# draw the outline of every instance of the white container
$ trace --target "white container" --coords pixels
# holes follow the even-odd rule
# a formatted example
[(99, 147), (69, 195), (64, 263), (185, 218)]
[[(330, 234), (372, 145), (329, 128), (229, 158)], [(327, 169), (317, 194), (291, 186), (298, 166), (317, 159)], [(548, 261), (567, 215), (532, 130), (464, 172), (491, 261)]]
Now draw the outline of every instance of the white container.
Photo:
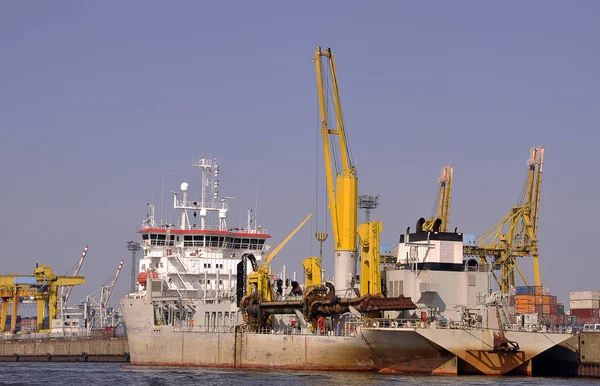
[(570, 292), (570, 300), (599, 300), (599, 296), (600, 292), (598, 291), (579, 291), (577, 292)]
[(543, 287), (543, 295), (551, 295), (550, 290), (550, 288), (548, 287)]
[(525, 325), (537, 325), (538, 323), (538, 314), (536, 313), (533, 313), (529, 314), (524, 314), (524, 321)]
[(598, 309), (599, 307), (599, 300), (571, 300), (570, 303), (570, 309)]

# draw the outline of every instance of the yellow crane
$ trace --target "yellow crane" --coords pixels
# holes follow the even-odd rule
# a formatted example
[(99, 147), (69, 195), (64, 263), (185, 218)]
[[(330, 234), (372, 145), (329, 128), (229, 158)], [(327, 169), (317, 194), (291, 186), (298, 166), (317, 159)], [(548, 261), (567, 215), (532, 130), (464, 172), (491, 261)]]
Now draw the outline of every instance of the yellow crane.
[(55, 276), (50, 266), (44, 265), (38, 265), (34, 271), (33, 276), (17, 275), (0, 275), (0, 297), (2, 300), (2, 308), (0, 320), (0, 332), (4, 331), (6, 322), (9, 303), (12, 305), (11, 332), (15, 332), (18, 309), (20, 299), (37, 300), (37, 330), (41, 331), (46, 307), (48, 310), (49, 329), (52, 329), (52, 320), (56, 318), (58, 307), (57, 303), (59, 287), (77, 285), (86, 283), (84, 277), (64, 276)]
[[(34, 275), (39, 285), (46, 287), (48, 292), (48, 299), (47, 303), (49, 312), (48, 317), (50, 331), (52, 328), (52, 322), (56, 317), (58, 309), (57, 303), (59, 286), (67, 286), (80, 285), (85, 283), (85, 278), (78, 276), (56, 276), (53, 272), (50, 266), (44, 265), (39, 265), (34, 271)], [(38, 300), (38, 315), (40, 314), (41, 308), (44, 305)], [(38, 316), (38, 330), (41, 330), (41, 320)]]
[[(479, 256), (481, 264), (491, 265), (493, 269), (500, 269), (502, 277), (498, 278), (494, 273), (495, 280), (503, 293), (508, 293), (511, 287), (515, 287), (515, 268), (526, 285), (530, 285), (516, 262), (517, 257), (531, 256), (533, 261), (534, 282), (537, 287), (541, 285), (539, 266), (538, 240), (537, 235), (544, 154), (544, 148), (541, 146), (531, 149), (526, 180), (523, 189), (519, 205), (512, 207), (508, 214), (499, 221), (489, 230), (476, 240), (476, 246), (467, 246), (463, 248), (466, 255)], [(491, 264), (487, 259), (492, 259)]]
[(249, 258), (253, 267), (253, 273), (248, 274), (247, 295), (256, 292), (262, 295), (263, 300), (268, 301), (273, 301), (274, 299), (272, 286), (270, 282), (270, 269), (269, 265), (277, 254), (306, 223), (313, 215), (309, 214), (284, 240), (273, 249), (265, 259), (261, 266), (258, 265), (253, 255), (248, 255)]
[[(334, 56), (329, 47), (323, 52), (319, 46), (315, 53), (314, 60), (316, 69), (321, 125), (321, 133), (323, 142), (325, 170), (327, 186), (328, 206), (331, 218), (335, 257), (334, 264), (334, 286), (339, 296), (347, 296), (348, 292), (354, 285), (356, 274), (357, 252), (356, 241), (357, 223), (358, 181), (356, 169), (351, 161), (348, 142), (346, 138), (338, 86)], [(329, 75), (326, 83), (330, 85), (335, 111), (335, 120), (336, 128), (330, 128), (324, 75), (327, 71)], [(336, 175), (336, 180), (334, 185), (334, 167)], [(328, 67), (323, 63), (327, 61)], [(337, 137), (337, 147), (335, 144)]]
[(432, 231), (436, 220), (440, 218), (441, 222), (439, 229), (440, 232), (447, 232), (448, 228), (450, 213), (450, 207), (453, 177), (453, 165), (447, 165), (442, 168), (441, 175), (439, 181), (440, 184), (436, 201), (436, 205), (435, 214), (431, 218), (427, 219), (423, 225), (423, 231)]

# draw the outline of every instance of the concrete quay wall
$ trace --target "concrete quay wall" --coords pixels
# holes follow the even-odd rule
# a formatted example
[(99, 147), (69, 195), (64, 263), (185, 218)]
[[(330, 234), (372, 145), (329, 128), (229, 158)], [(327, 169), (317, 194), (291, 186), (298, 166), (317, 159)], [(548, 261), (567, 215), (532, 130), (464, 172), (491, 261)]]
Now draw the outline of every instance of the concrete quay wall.
[(0, 361), (92, 361), (125, 362), (129, 360), (128, 338), (78, 338), (76, 339), (23, 340), (9, 340), (0, 342)]

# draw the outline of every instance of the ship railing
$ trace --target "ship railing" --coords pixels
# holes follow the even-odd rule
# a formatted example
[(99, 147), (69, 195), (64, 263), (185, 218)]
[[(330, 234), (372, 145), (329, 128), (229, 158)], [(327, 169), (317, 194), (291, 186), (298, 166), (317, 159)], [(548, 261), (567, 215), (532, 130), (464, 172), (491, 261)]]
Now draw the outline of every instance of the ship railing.
[[(400, 328), (419, 329), (450, 329), (473, 330), (483, 330), (498, 331), (498, 329), (486, 327), (479, 323), (470, 323), (441, 319), (422, 321), (418, 319), (374, 319), (365, 321), (364, 326), (371, 328), (396, 329)], [(552, 333), (572, 333), (572, 326), (563, 326), (557, 325), (553, 326), (533, 325), (504, 324), (505, 331), (533, 332)]]
[(210, 326), (186, 324), (187, 323), (183, 322), (179, 324), (176, 323), (173, 327), (173, 331), (178, 332), (196, 332), (201, 333), (199, 332), (214, 333), (232, 333), (236, 327), (232, 326)]

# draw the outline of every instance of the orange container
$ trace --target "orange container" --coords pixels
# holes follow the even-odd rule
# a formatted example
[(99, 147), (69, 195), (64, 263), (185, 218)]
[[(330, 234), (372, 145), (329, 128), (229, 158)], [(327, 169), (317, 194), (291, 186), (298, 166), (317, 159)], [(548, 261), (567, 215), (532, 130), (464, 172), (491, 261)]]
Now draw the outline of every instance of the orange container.
[(515, 312), (519, 314), (522, 313), (529, 313), (529, 306), (527, 305), (517, 305), (515, 308)]
[(526, 305), (535, 303), (535, 296), (531, 295), (517, 295), (519, 296), (515, 296), (515, 304), (519, 305), (520, 304), (524, 304)]
[(535, 298), (535, 304), (538, 305), (544, 304), (543, 301), (543, 296), (541, 295), (536, 295)]
[(523, 305), (517, 305), (515, 308), (515, 312), (520, 314), (525, 313), (535, 313), (536, 311), (536, 305), (532, 304), (528, 305), (521, 304)]
[(539, 296), (543, 295), (543, 287), (541, 286), (535, 286), (534, 289), (534, 294), (537, 295), (541, 295)]
[(550, 296), (548, 295), (544, 295), (542, 300), (542, 304), (546, 305), (550, 305), (551, 303)]
[(550, 306), (549, 304), (545, 304), (543, 305), (542, 306), (542, 312), (545, 314), (550, 314)]

